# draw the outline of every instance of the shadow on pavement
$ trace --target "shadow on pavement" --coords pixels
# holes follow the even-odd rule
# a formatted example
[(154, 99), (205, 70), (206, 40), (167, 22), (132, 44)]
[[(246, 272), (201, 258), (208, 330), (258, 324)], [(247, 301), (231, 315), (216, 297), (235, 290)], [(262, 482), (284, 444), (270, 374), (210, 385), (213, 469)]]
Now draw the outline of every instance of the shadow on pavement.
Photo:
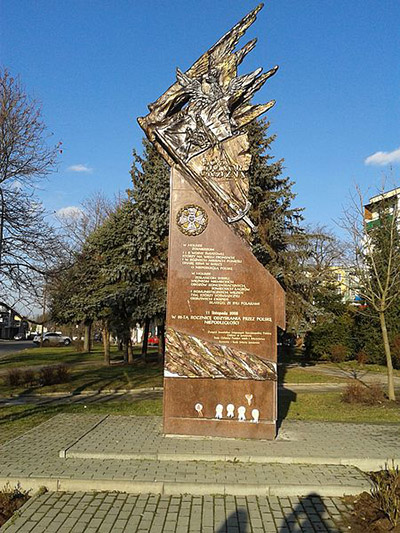
[(341, 514), (335, 509), (331, 508), (331, 513), (327, 508), (322, 498), (316, 493), (311, 493), (304, 497), (299, 497), (299, 501), (291, 513), (285, 515), (280, 524), (277, 522), (277, 531), (284, 533), (302, 533), (308, 531), (313, 532), (315, 531), (327, 533), (338, 533), (342, 530), (335, 523), (332, 516), (332, 510), (337, 521)]
[[(270, 510), (265, 512), (261, 515), (257, 512), (253, 523), (251, 514), (249, 515), (247, 509), (239, 507), (229, 515), (227, 519), (219, 528), (215, 530), (215, 533), (246, 533), (252, 531), (275, 531), (281, 533), (303, 533), (307, 532), (338, 533), (343, 530), (344, 525), (341, 514), (334, 504), (331, 499), (327, 499), (330, 503), (328, 508), (323, 498), (316, 493), (311, 493), (306, 496), (295, 498), (296, 504), (292, 504), (290, 510), (286, 507), (290, 505), (287, 498), (280, 499), (276, 508), (273, 504)], [(263, 501), (265, 506), (265, 498), (258, 498)]]
[(221, 533), (234, 532), (238, 533), (241, 532), (245, 532), (249, 530), (247, 526), (249, 521), (248, 519), (247, 510), (241, 508), (237, 508), (236, 511), (232, 512), (225, 522), (216, 531), (216, 533)]
[(297, 398), (297, 393), (289, 389), (282, 389), (278, 388), (278, 411), (277, 430), (279, 431), (283, 421), (287, 417), (289, 410), (290, 406), (292, 402), (296, 402)]

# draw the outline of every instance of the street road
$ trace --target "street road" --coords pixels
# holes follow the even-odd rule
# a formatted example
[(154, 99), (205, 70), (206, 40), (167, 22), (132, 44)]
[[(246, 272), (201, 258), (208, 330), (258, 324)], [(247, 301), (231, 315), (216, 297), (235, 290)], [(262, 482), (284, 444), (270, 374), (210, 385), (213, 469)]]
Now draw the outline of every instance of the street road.
[(4, 340), (0, 339), (0, 361), (4, 358), (11, 353), (17, 352), (23, 350), (27, 348), (31, 348), (35, 346), (32, 341), (24, 341)]

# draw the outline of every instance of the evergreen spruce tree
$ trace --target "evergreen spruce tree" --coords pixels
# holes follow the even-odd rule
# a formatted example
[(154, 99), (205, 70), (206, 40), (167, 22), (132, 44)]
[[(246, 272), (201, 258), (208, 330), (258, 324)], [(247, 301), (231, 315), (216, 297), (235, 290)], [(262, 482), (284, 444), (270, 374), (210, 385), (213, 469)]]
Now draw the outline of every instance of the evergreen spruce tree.
[(53, 291), (52, 305), (53, 315), (59, 322), (73, 322), (102, 320), (104, 331), (112, 330), (123, 340), (126, 361), (131, 362), (132, 354), (130, 343), (130, 331), (136, 322), (144, 323), (146, 332), (144, 338), (144, 352), (147, 351), (148, 328), (150, 321), (157, 323), (162, 332), (165, 320), (169, 207), (169, 168), (148, 140), (144, 140), (144, 154), (140, 157), (135, 151), (132, 172), (133, 189), (128, 191), (128, 196), (86, 240), (81, 252), (77, 254), (74, 264)]
[[(357, 340), (358, 352), (364, 352), (367, 363), (374, 363), (384, 365), (386, 364), (385, 350), (382, 335), (381, 327), (378, 317), (369, 307), (359, 309), (356, 317), (355, 334)], [(392, 352), (393, 364), (394, 368), (400, 368), (400, 300), (395, 302), (387, 311), (386, 319), (389, 342)]]
[(305, 339), (305, 352), (307, 357), (311, 359), (323, 359), (338, 362), (353, 358), (357, 348), (357, 340), (354, 334), (356, 313), (353, 307), (343, 302), (341, 294), (337, 292), (337, 286), (327, 284), (315, 292), (315, 300), (314, 304), (320, 313), (316, 315), (312, 327), (307, 333)]
[(299, 225), (302, 220), (302, 209), (291, 206), (295, 196), (292, 190), (293, 182), (287, 177), (283, 176), (283, 159), (275, 161), (269, 152), (275, 136), (268, 133), (269, 123), (263, 119), (251, 123), (248, 127), (249, 147), (252, 159), (249, 171), (250, 184), (249, 195), (252, 206), (251, 217), (258, 229), (253, 239), (253, 252), (257, 258), (280, 283), (286, 291), (287, 319), (287, 331), (293, 331), (298, 330), (303, 320), (308, 306), (306, 295), (309, 283), (303, 271), (299, 268), (300, 262), (298, 256), (301, 252), (301, 245), (305, 240), (304, 232)]
[[(130, 198), (134, 201), (136, 210), (135, 230), (137, 239), (131, 239), (131, 253), (137, 257), (141, 271), (141, 278), (147, 285), (149, 295), (142, 315), (145, 320), (145, 332), (142, 352), (144, 356), (147, 350), (147, 336), (150, 319), (157, 322), (163, 336), (165, 319), (168, 246), (170, 184), (169, 175), (169, 167), (148, 140), (143, 139), (143, 156), (139, 156), (136, 151), (133, 152), (134, 160), (131, 172), (133, 188), (129, 193)], [(163, 337), (160, 342), (163, 346)]]
[(90, 251), (87, 246), (76, 254), (73, 263), (60, 271), (52, 277), (48, 284), (47, 288), (50, 301), (50, 307), (51, 319), (58, 324), (83, 324), (85, 329), (84, 346), (85, 351), (90, 352), (91, 348), (90, 336), (92, 322), (98, 318), (101, 306), (98, 294), (99, 286), (101, 282), (99, 264), (96, 257)]
[(136, 256), (131, 253), (131, 240), (137, 236), (136, 229), (136, 208), (130, 200), (125, 199), (100, 227), (88, 239), (87, 245), (99, 266), (99, 273), (97, 297), (98, 301), (98, 319), (102, 319), (103, 323), (104, 335), (109, 330), (113, 331), (122, 342), (125, 350), (125, 362), (132, 362), (133, 356), (131, 342), (131, 329), (140, 318), (141, 313), (140, 304), (146, 300), (146, 285), (141, 286), (140, 267)]

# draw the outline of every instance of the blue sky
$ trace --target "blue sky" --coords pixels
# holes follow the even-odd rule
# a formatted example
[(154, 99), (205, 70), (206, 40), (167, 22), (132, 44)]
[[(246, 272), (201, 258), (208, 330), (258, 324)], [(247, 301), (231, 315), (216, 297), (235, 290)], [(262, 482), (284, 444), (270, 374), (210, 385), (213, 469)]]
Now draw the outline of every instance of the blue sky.
[[(67, 0), (0, 0), (0, 61), (14, 74), (19, 74), (28, 92), (42, 102), (45, 120), (56, 141), (64, 142), (58, 172), (41, 184), (40, 196), (50, 212), (78, 204), (87, 196), (99, 189), (110, 196), (129, 187), (132, 148), (140, 149), (142, 133), (135, 119), (147, 113), (147, 104), (155, 100), (174, 80), (176, 66), (186, 69), (225, 32), (256, 5), (256, 1), (240, 0)], [(278, 63), (280, 70), (256, 96), (257, 103), (275, 99), (278, 104), (268, 113), (272, 133), (278, 134), (272, 152), (275, 157), (285, 159), (286, 173), (295, 181), (296, 205), (305, 208), (306, 222), (333, 225), (355, 181), (365, 188), (379, 184), (383, 172), (388, 172), (390, 166), (377, 164), (392, 161), (394, 178), (399, 179), (400, 116), (399, 93), (400, 83), (399, 52), (400, 0), (272, 0), (267, 2), (245, 39), (258, 36), (258, 45), (242, 64), (243, 73), (261, 66), (266, 70)], [(390, 154), (377, 156), (366, 166), (365, 159), (380, 151)]]

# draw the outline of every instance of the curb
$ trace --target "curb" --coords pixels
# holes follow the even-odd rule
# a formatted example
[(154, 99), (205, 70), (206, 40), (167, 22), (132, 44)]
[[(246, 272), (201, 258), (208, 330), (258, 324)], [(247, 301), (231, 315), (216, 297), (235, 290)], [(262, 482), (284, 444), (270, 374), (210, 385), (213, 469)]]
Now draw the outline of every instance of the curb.
[(110, 480), (39, 478), (0, 478), (0, 485), (4, 485), (8, 482), (12, 486), (19, 483), (22, 489), (35, 491), (44, 486), (51, 492), (97, 492), (114, 491), (135, 494), (145, 493), (165, 495), (175, 495), (188, 494), (196, 496), (215, 495), (254, 496), (308, 496), (311, 492), (323, 497), (341, 497), (347, 495), (356, 495), (371, 488), (371, 482), (365, 477), (365, 482), (357, 485), (317, 485), (273, 484), (269, 485), (247, 484), (198, 483), (148, 481)]
[(190, 462), (195, 461), (218, 462), (250, 463), (269, 464), (293, 464), (316, 465), (330, 465), (353, 466), (364, 472), (383, 469), (385, 465), (394, 462), (394, 466), (400, 466), (400, 456), (397, 458), (363, 458), (319, 457), (301, 456), (297, 457), (283, 456), (234, 456), (219, 454), (185, 454), (151, 453), (132, 453), (116, 454), (76, 452), (68, 451), (71, 445), (59, 452), (59, 457), (66, 459), (84, 459), (107, 460), (151, 460), (163, 462)]
[(77, 438), (73, 441), (68, 444), (65, 448), (59, 451), (59, 457), (62, 458), (66, 458), (67, 456), (67, 450), (71, 448), (81, 440), (89, 433), (95, 429), (98, 426), (105, 420), (110, 416), (106, 415), (101, 417), (98, 421), (93, 424), (83, 433)]
[[(148, 392), (162, 392), (164, 387), (146, 387), (148, 388), (126, 389), (113, 389), (89, 390), (78, 392), (80, 393), (68, 392), (38, 393), (30, 395), (26, 395), (26, 398), (63, 398), (98, 395), (106, 395), (113, 394), (117, 395), (132, 394), (138, 394)], [(18, 394), (12, 394), (9, 396), (0, 396), (0, 399), (11, 399), (24, 397), (24, 395)]]

